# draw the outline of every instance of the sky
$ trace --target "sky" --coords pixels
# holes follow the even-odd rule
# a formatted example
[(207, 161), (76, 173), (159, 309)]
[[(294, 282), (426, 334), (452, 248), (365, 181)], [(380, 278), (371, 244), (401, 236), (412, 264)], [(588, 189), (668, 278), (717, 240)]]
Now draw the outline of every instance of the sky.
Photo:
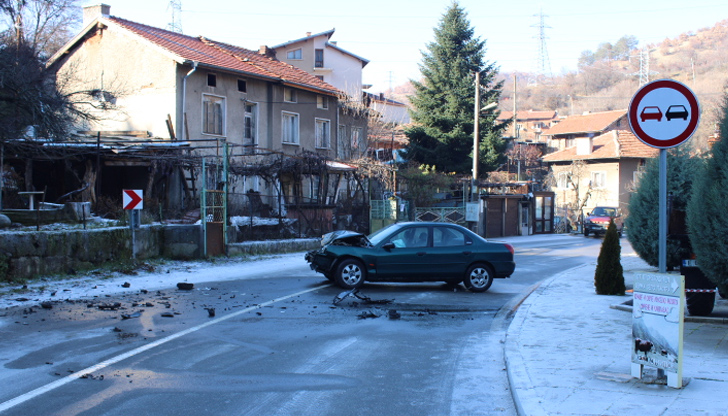
[[(201, 36), (256, 50), (263, 44), (272, 46), (303, 37), (308, 32), (317, 33), (335, 29), (331, 40), (338, 42), (338, 46), (371, 62), (363, 70), (363, 83), (373, 85), (369, 92), (381, 92), (405, 83), (410, 79), (419, 79), (419, 65), (428, 43), (434, 40), (433, 29), (439, 25), (443, 15), (451, 4), (452, 0), (371, 0), (354, 2), (337, 0), (319, 0), (311, 2), (296, 0), (175, 0), (181, 4), (180, 18), (183, 34)], [(502, 72), (538, 70), (540, 44), (539, 24), (543, 15), (545, 48), (551, 73), (556, 75), (566, 71), (575, 71), (579, 55), (586, 50), (595, 51), (602, 42), (616, 43), (622, 36), (635, 36), (642, 46), (678, 36), (682, 33), (711, 27), (728, 17), (728, 2), (724, 0), (663, 0), (657, 1), (627, 0), (595, 1), (573, 0), (552, 0), (548, 2), (525, 0), (498, 1), (478, 0), (460, 0), (458, 4), (465, 10), (477, 37), (486, 41), (486, 60), (495, 64)], [(173, 9), (170, 0), (80, 0), (81, 5), (104, 3), (111, 6), (111, 15), (165, 29), (172, 23)]]

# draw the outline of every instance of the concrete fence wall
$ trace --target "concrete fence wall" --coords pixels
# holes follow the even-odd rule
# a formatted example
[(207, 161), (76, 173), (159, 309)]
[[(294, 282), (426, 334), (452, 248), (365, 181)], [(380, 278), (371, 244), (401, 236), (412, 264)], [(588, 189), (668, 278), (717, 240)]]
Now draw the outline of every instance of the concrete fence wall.
[[(61, 274), (90, 269), (109, 263), (132, 260), (132, 244), (131, 231), (127, 226), (101, 229), (21, 232), (0, 232), (0, 281), (16, 281), (44, 275)], [(184, 260), (201, 258), (203, 253), (201, 229), (199, 225), (149, 225), (136, 229), (134, 246), (137, 260), (142, 260), (157, 257)], [(304, 251), (316, 248), (320, 245), (320, 239), (293, 239), (289, 240), (251, 241), (228, 245), (228, 255), (250, 255), (274, 253)]]

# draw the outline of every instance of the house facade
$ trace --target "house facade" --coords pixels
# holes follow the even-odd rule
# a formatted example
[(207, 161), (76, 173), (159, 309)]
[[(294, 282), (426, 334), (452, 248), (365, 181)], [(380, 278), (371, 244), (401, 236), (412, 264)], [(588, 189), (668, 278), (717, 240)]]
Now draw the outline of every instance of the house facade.
[[(338, 116), (340, 90), (317, 77), (277, 59), (271, 49), (264, 46), (255, 51), (201, 37), (193, 37), (130, 21), (110, 15), (110, 6), (104, 4), (84, 7), (84, 29), (51, 58), (49, 65), (55, 69), (66, 90), (98, 90), (99, 102), (90, 104), (106, 109), (98, 112), (99, 119), (80, 126), (80, 130), (104, 132), (142, 131), (162, 142), (185, 142), (196, 156), (221, 157), (225, 146), (230, 162), (240, 174), (230, 180), (231, 203), (245, 202), (247, 192), (259, 192), (274, 211), (285, 215), (289, 203), (296, 205), (302, 201), (322, 205), (338, 192), (327, 187), (339, 182), (320, 179), (323, 171), (350, 171), (354, 168), (329, 163), (341, 154), (339, 132), (350, 129)], [(297, 171), (272, 173), (264, 170), (265, 166), (294, 166)], [(344, 121), (366, 129), (366, 119), (352, 117)], [(307, 155), (314, 155), (315, 163), (294, 162), (306, 159)], [(317, 166), (318, 172), (310, 172), (312, 164)], [(102, 105), (113, 100), (112, 106)], [(184, 183), (173, 186), (188, 186)]]
[(552, 110), (529, 110), (527, 111), (517, 111), (514, 118), (514, 111), (501, 111), (497, 119), (499, 123), (514, 121), (515, 117), (515, 123), (512, 123), (510, 133), (515, 141), (538, 143), (546, 141), (547, 134), (549, 134), (549, 129), (559, 121), (557, 112)]
[(620, 207), (626, 214), (630, 197), (648, 158), (656, 157), (659, 151), (644, 144), (631, 131), (621, 130), (613, 130), (595, 137), (582, 137), (575, 139), (576, 145), (547, 155), (542, 160), (548, 164), (554, 179), (551, 189), (555, 194), (556, 202), (555, 207), (557, 216), (569, 218), (574, 225), (582, 214), (586, 214), (596, 206), (611, 206)]
[(327, 31), (315, 34), (307, 33), (304, 37), (273, 46), (277, 59), (290, 64), (307, 72), (346, 93), (350, 100), (360, 101), (362, 96), (362, 69), (370, 62), (338, 46), (336, 42), (330, 40), (336, 29), (332, 29)]

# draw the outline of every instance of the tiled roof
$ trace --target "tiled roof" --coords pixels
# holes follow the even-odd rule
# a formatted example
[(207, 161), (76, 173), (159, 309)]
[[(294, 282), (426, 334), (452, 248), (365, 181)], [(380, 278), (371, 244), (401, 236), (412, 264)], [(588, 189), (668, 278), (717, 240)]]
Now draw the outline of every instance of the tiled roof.
[(548, 162), (557, 162), (579, 160), (613, 159), (624, 158), (649, 158), (658, 156), (658, 150), (643, 143), (631, 132), (623, 130), (614, 130), (593, 138), (593, 149), (591, 154), (585, 155), (576, 155), (577, 147), (575, 146), (543, 156), (543, 161)]
[[(550, 120), (556, 118), (557, 114), (556, 111), (551, 110), (541, 111), (527, 110), (529, 111), (516, 111), (517, 115), (516, 119), (524, 121), (529, 120)], [(498, 120), (513, 120), (513, 111), (501, 111)]]
[(601, 112), (575, 116), (571, 116), (567, 117), (551, 128), (547, 135), (571, 134), (595, 132), (602, 132), (622, 117), (626, 116), (627, 110), (614, 110), (616, 111)]
[(193, 37), (170, 31), (149, 26), (112, 16), (108, 20), (133, 33), (161, 47), (185, 60), (195, 61), (203, 65), (273, 79), (292, 84), (333, 94), (340, 92), (336, 88), (308, 73), (291, 65), (247, 49), (200, 37)]

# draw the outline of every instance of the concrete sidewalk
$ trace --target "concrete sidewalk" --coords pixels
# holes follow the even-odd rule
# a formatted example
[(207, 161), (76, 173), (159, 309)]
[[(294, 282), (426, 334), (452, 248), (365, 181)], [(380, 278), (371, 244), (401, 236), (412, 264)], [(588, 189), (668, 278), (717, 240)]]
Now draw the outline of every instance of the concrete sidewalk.
[[(640, 380), (630, 377), (632, 313), (623, 305), (631, 296), (608, 296), (596, 295), (593, 282), (596, 262), (561, 273), (544, 282), (522, 303), (508, 329), (506, 341), (506, 359), (513, 396), (520, 415), (673, 415), (728, 415), (728, 319), (728, 301), (718, 298), (714, 315), (719, 317), (699, 318), (691, 317), (686, 313), (684, 338), (683, 389), (675, 389), (653, 382), (658, 370), (645, 366), (645, 379)], [(622, 262), (627, 286), (631, 288), (632, 278), (636, 272), (656, 271), (623, 246)]]

